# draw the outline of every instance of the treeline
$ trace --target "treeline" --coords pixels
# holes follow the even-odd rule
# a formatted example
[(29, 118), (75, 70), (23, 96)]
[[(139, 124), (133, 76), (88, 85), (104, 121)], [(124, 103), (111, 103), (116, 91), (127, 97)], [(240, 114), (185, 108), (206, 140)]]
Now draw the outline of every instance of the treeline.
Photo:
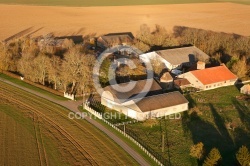
[(217, 65), (221, 63), (225, 63), (229, 69), (230, 69), (241, 78), (250, 77), (250, 37), (247, 37), (234, 34), (229, 34), (211, 31), (180, 26), (176, 26), (173, 28), (173, 32), (168, 32), (165, 28), (158, 25), (152, 30), (146, 25), (142, 25), (138, 33), (137, 33), (135, 42), (134, 46), (135, 46), (145, 52), (152, 51), (160, 49), (173, 48), (183, 46), (193, 45), (200, 49), (206, 53), (211, 57), (211, 65)]
[[(76, 44), (71, 40), (65, 39), (58, 44), (52, 36), (33, 39), (28, 37), (14, 40), (7, 43), (0, 43), (0, 70), (8, 71), (20, 75), (29, 80), (52, 88), (58, 90), (66, 91), (70, 93), (74, 93), (78, 92), (80, 95), (83, 91), (87, 92), (93, 90), (92, 75), (92, 69), (96, 60), (96, 50), (88, 49), (95, 45), (91, 41), (92, 36), (84, 36), (83, 43)], [(133, 45), (135, 46), (144, 52), (190, 45), (194, 45), (202, 50), (211, 57), (211, 64), (216, 65), (224, 63), (236, 74), (241, 78), (249, 79), (250, 75), (250, 38), (233, 34), (228, 34), (215, 32), (204, 30), (185, 27), (174, 27), (173, 32), (168, 32), (165, 28), (158, 25), (152, 30), (146, 25), (142, 25), (136, 35)], [(145, 74), (144, 67), (139, 63), (137, 59), (134, 59), (139, 68), (137, 69), (129, 70), (127, 66), (123, 66), (116, 71), (116, 74), (121, 77), (130, 74), (136, 74), (141, 75)], [(105, 69), (101, 69), (101, 74), (104, 73), (104, 77), (100, 79), (103, 85), (107, 85), (108, 80), (107, 73), (107, 68), (112, 61), (107, 61), (102, 65)], [(46, 44), (46, 42), (55, 44), (56, 45)], [(158, 66), (154, 64), (154, 68)]]
[(93, 87), (91, 82), (92, 78), (92, 69), (96, 58), (85, 46), (78, 44), (77, 45), (71, 40), (65, 39), (59, 48), (49, 45), (39, 46), (37, 41), (35, 39), (27, 38), (23, 38), (21, 39), (15, 40), (7, 44), (5, 43), (0, 43), (0, 70), (9, 71), (17, 74), (33, 82), (48, 86), (54, 89), (59, 90), (67, 91), (70, 93), (76, 93), (77, 90), (80, 94), (82, 91), (89, 92)]

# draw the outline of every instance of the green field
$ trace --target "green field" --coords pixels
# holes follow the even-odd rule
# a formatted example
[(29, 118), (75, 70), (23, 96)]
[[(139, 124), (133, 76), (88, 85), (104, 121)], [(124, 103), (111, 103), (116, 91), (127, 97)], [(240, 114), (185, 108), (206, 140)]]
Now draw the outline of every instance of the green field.
[(64, 108), (57, 105), (46, 100), (4, 83), (0, 81), (0, 161), (0, 165), (102, 165), (102, 163), (106, 163), (108, 165), (137, 165), (137, 163), (122, 149), (104, 134), (100, 131), (84, 120), (69, 120), (68, 115), (69, 111)]
[[(218, 148), (222, 155), (222, 164), (226, 166), (235, 166), (235, 154), (241, 145), (246, 145), (250, 150), (250, 102), (236, 98), (236, 96), (242, 96), (235, 86), (231, 86), (213, 90), (190, 94), (186, 96), (190, 102), (190, 111), (182, 113), (182, 119), (178, 120), (165, 119), (157, 120), (151, 120), (140, 123), (127, 125), (127, 131), (131, 131), (137, 135), (144, 142), (157, 152), (165, 157), (167, 163), (170, 163), (175, 166), (198, 165), (197, 161), (189, 155), (191, 146), (199, 142), (203, 142), (204, 143), (206, 155), (214, 147)], [(165, 137), (164, 151), (162, 154), (162, 133)]]
[(2, 73), (0, 73), (0, 79), (5, 79), (11, 82), (21, 86), (28, 89), (38, 92), (42, 94), (53, 98), (57, 100), (65, 101), (68, 100), (67, 98), (60, 96), (57, 95), (45, 90), (35, 86), (29, 84), (19, 79), (11, 77)]
[(245, 4), (250, 4), (250, 0), (238, 0), (240, 1), (232, 0), (130, 0), (124, 1), (118, 0), (120, 1), (108, 0), (91, 0), (93, 1), (85, 0), (60, 0), (62, 1), (56, 0), (36, 0), (38, 1), (30, 0), (21, 0), (23, 1), (17, 0), (0, 0), (0, 3), (7, 4), (18, 4), (37, 5), (56, 6), (116, 6), (135, 5), (147, 5), (166, 4), (176, 4), (195, 3), (203, 3), (222, 2), (231, 2)]

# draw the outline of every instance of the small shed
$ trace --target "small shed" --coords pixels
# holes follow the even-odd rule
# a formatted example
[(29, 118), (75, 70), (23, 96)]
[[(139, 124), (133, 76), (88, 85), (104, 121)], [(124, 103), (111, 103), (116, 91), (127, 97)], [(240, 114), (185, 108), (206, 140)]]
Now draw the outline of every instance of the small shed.
[(160, 79), (160, 85), (161, 85), (163, 89), (165, 89), (169, 90), (173, 88), (173, 78), (169, 72), (164, 72), (166, 73), (163, 73)]
[(240, 92), (243, 94), (247, 94), (250, 95), (250, 85), (248, 84), (246, 86), (245, 84), (242, 88), (241, 86)]
[(183, 78), (178, 78), (174, 80), (174, 86), (178, 89), (184, 89), (188, 87), (191, 87), (191, 84), (187, 79)]

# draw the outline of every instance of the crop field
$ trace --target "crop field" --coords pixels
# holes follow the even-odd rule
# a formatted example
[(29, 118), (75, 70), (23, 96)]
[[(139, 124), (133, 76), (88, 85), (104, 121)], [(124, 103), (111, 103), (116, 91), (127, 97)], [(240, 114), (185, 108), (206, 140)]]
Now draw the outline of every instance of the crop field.
[[(174, 26), (184, 26), (229, 33), (234, 33), (249, 36), (250, 32), (250, 6), (241, 4), (231, 3), (196, 3), (194, 4), (175, 4), (144, 6), (116, 6), (80, 7), (43, 6), (15, 5), (9, 5), (1, 4), (0, 9), (1, 13), (0, 18), (1, 23), (0, 30), (0, 41), (9, 41), (9, 40), (24, 36), (33, 36), (44, 35), (51, 32), (58, 36), (86, 35), (90, 34), (99, 35), (106, 33), (121, 32), (132, 32), (136, 34), (142, 24), (146, 24), (152, 29), (156, 24), (160, 25), (171, 31)], [(52, 2), (60, 2), (58, 1), (49, 1)]]
[[(164, 156), (167, 162), (175, 166), (198, 165), (197, 160), (193, 158), (189, 155), (191, 146), (199, 142), (203, 142), (205, 149), (205, 156), (214, 147), (218, 148), (222, 156), (222, 164), (228, 166), (235, 166), (235, 155), (239, 148), (243, 145), (247, 146), (250, 150), (250, 101), (243, 100), (235, 96), (242, 96), (236, 87), (232, 86), (223, 88), (197, 93), (194, 93), (186, 96), (189, 100), (190, 104), (190, 108), (188, 112), (184, 112), (181, 119), (170, 119), (174, 117), (168, 117), (165, 119), (149, 120), (142, 123), (132, 124), (128, 124), (126, 127), (127, 131), (131, 131), (137, 135), (144, 142), (160, 154)], [(165, 138), (164, 145), (164, 150), (162, 153), (162, 134)]]
[(0, 165), (102, 165), (104, 162), (107, 165), (138, 165), (127, 153), (100, 131), (84, 120), (72, 120), (68, 118), (69, 111), (64, 108), (12, 86), (0, 82), (0, 161)]
[(203, 3), (222, 2), (232, 2), (246, 4), (250, 4), (250, 0), (153, 0), (155, 1), (149, 0), (130, 0), (124, 1), (104, 0), (106, 1), (98, 0), (91, 0), (93, 1), (85, 0), (70, 0), (72, 1), (64, 0), (59, 1), (55, 0), (38, 0), (34, 2), (33, 0), (21, 0), (23, 1), (15, 0), (0, 0), (0, 3), (11, 4), (21, 4), (36, 5), (40, 5), (59, 6), (115, 6), (134, 5), (147, 5), (166, 4), (177, 4), (196, 3)]

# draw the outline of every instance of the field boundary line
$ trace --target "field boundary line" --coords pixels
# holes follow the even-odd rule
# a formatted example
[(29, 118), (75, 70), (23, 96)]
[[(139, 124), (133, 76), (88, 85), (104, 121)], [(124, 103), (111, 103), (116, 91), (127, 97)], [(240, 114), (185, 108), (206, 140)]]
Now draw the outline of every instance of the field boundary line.
[[(141, 165), (148, 166), (149, 166), (149, 163), (136, 151), (129, 145), (107, 128), (100, 123), (94, 120), (87, 117), (85, 119), (92, 125), (101, 131), (111, 139), (118, 145)], [(2, 81), (6, 84), (8, 84), (17, 88), (25, 91), (32, 94), (42, 98), (50, 102), (52, 102), (69, 110), (72, 112), (77, 113), (79, 113), (78, 106), (80, 105), (74, 105), (74, 107), (71, 106), (75, 103), (72, 103), (72, 105), (70, 105), (66, 102), (68, 101), (62, 101), (54, 99), (39, 92), (26, 88), (22, 86), (9, 81), (3, 78), (3, 79), (0, 80)]]
[(40, 143), (39, 143), (37, 131), (36, 122), (35, 117), (36, 119), (35, 114), (33, 111), (33, 122), (35, 133), (36, 141), (39, 155), (40, 165), (43, 166), (42, 161), (41, 151), (39, 150), (41, 150), (40, 147)]
[[(15, 98), (9, 96), (10, 99), (11, 97), (11, 101), (23, 105), (28, 108), (34, 113), (35, 113), (41, 117), (39, 118), (41, 118), (48, 122), (48, 124), (49, 124), (68, 140), (71, 144), (75, 146), (78, 151), (88, 160), (89, 164), (94, 165), (93, 162), (97, 165), (99, 165), (89, 153), (80, 145), (76, 139), (75, 139), (66, 131), (59, 125), (53, 121), (48, 117), (41, 112), (36, 110), (28, 105), (19, 101), (20, 100), (14, 99)], [(0, 93), (0, 96), (5, 96), (7, 95), (3, 95), (5, 94)], [(86, 154), (85, 156), (83, 152), (83, 150)], [(89, 156), (86, 156), (87, 155)]]

